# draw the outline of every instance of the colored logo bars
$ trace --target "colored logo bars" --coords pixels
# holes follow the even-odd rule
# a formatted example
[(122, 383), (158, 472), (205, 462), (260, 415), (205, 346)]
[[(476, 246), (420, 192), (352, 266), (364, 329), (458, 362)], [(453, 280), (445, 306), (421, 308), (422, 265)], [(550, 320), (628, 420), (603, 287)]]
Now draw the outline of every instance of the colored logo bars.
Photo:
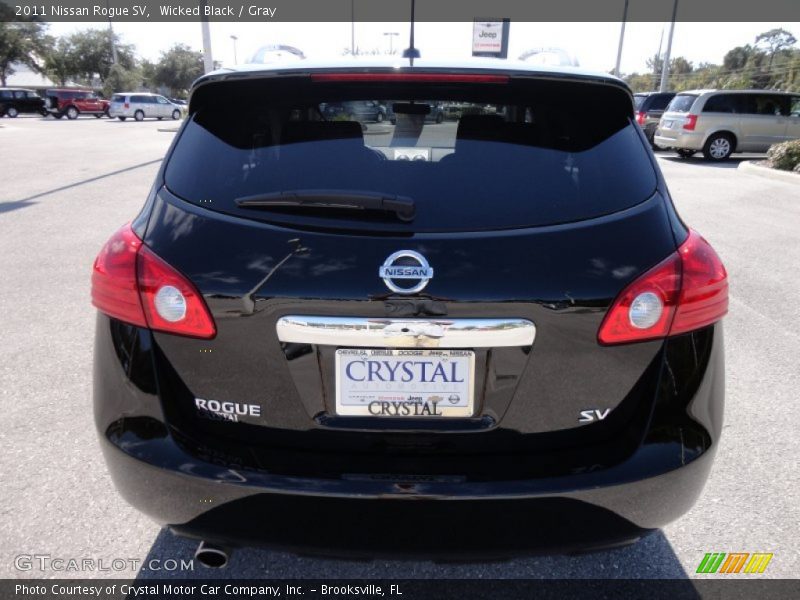
[(767, 567), (773, 556), (773, 553), (706, 553), (699, 565), (697, 569), (696, 573), (712, 574), (716, 573), (723, 574), (746, 573), (750, 574), (763, 573)]

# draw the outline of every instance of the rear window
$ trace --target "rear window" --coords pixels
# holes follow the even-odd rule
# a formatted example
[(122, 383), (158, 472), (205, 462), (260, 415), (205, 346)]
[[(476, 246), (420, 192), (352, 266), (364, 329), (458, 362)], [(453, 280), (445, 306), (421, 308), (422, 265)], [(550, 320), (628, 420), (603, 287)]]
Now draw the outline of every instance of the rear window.
[(123, 103), (125, 100), (125, 96), (120, 94), (114, 94), (111, 99), (112, 104), (113, 103)]
[(667, 111), (671, 112), (688, 113), (698, 96), (689, 94), (678, 94), (673, 99), (668, 106)]
[(663, 110), (669, 105), (670, 101), (674, 98), (674, 94), (657, 94), (652, 97), (650, 102), (648, 105), (648, 110)]
[(647, 95), (641, 95), (637, 94), (635, 95), (634, 96), (634, 108), (637, 110), (641, 108), (643, 104), (647, 97)]
[[(183, 131), (165, 170), (166, 187), (177, 196), (206, 208), (290, 226), (340, 228), (376, 231), (456, 231), (536, 226), (580, 220), (614, 212), (642, 202), (653, 194), (657, 179), (630, 113), (630, 97), (621, 88), (592, 84), (528, 80), (496, 84), (321, 83), (298, 77), (269, 82), (263, 80), (217, 83), (197, 89), (191, 105), (194, 112)], [(377, 211), (307, 206), (243, 208), (236, 203), (244, 198), (285, 196), (290, 201), (297, 192), (306, 193), (317, 189), (343, 197), (365, 194), (414, 202), (417, 214), (411, 223)], [(229, 97), (237, 97), (237, 111), (230, 110)], [(588, 113), (583, 109), (589, 97), (595, 110)]]

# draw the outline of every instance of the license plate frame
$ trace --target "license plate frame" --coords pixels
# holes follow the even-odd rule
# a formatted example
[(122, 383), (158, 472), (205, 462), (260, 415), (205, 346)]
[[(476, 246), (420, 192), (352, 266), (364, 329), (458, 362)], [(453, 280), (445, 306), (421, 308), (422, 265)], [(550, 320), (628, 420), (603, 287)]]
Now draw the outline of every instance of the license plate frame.
[[(391, 349), (355, 348), (340, 348), (335, 351), (335, 388), (334, 409), (337, 416), (379, 417), (400, 419), (473, 418), (475, 411), (475, 352), (471, 350), (396, 348)], [(348, 364), (364, 363), (350, 369), (348, 378)], [(370, 361), (379, 363), (377, 367), (371, 366)], [(421, 363), (428, 363), (424, 368)]]

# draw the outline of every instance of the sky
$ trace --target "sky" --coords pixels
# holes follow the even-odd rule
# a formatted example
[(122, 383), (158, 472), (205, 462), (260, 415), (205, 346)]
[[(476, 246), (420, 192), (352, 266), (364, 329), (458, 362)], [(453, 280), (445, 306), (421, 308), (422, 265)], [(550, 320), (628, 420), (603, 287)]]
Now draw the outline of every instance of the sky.
[[(351, 44), (351, 22), (301, 23), (241, 23), (211, 22), (212, 57), (226, 66), (234, 64), (234, 42), (230, 36), (236, 36), (236, 60), (243, 64), (261, 45), (286, 44), (300, 48), (310, 59), (339, 57)], [(546, 23), (512, 22), (510, 27), (509, 56), (515, 58), (528, 49), (542, 47), (559, 47), (574, 56), (584, 68), (608, 72), (615, 66), (621, 23)], [(675, 25), (671, 57), (682, 56), (696, 64), (702, 62), (721, 63), (725, 53), (733, 47), (754, 42), (757, 34), (781, 26), (800, 38), (800, 23), (702, 23), (680, 22)], [(202, 51), (201, 25), (198, 21), (177, 23), (114, 23), (114, 29), (125, 42), (134, 44), (139, 55), (155, 62), (173, 43), (181, 43)], [(471, 56), (472, 22), (425, 23), (416, 24), (415, 43), (424, 57), (465, 58)], [(631, 22), (626, 25), (621, 67), (622, 74), (646, 70), (645, 61), (657, 53), (663, 30), (663, 50), (666, 50), (669, 23)], [(388, 50), (391, 42), (395, 48), (408, 46), (409, 23), (355, 23), (355, 42), (359, 48)], [(103, 23), (50, 23), (50, 34), (63, 35), (80, 29), (108, 27)], [(383, 35), (395, 31), (397, 36)]]

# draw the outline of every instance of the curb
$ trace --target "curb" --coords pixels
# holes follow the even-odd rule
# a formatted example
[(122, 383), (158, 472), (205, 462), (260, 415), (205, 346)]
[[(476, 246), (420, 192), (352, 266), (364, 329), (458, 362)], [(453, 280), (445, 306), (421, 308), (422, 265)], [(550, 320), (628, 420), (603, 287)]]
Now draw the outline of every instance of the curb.
[(790, 171), (784, 171), (763, 166), (757, 164), (753, 161), (743, 161), (738, 164), (737, 170), (767, 178), (792, 183), (800, 184), (800, 175)]

